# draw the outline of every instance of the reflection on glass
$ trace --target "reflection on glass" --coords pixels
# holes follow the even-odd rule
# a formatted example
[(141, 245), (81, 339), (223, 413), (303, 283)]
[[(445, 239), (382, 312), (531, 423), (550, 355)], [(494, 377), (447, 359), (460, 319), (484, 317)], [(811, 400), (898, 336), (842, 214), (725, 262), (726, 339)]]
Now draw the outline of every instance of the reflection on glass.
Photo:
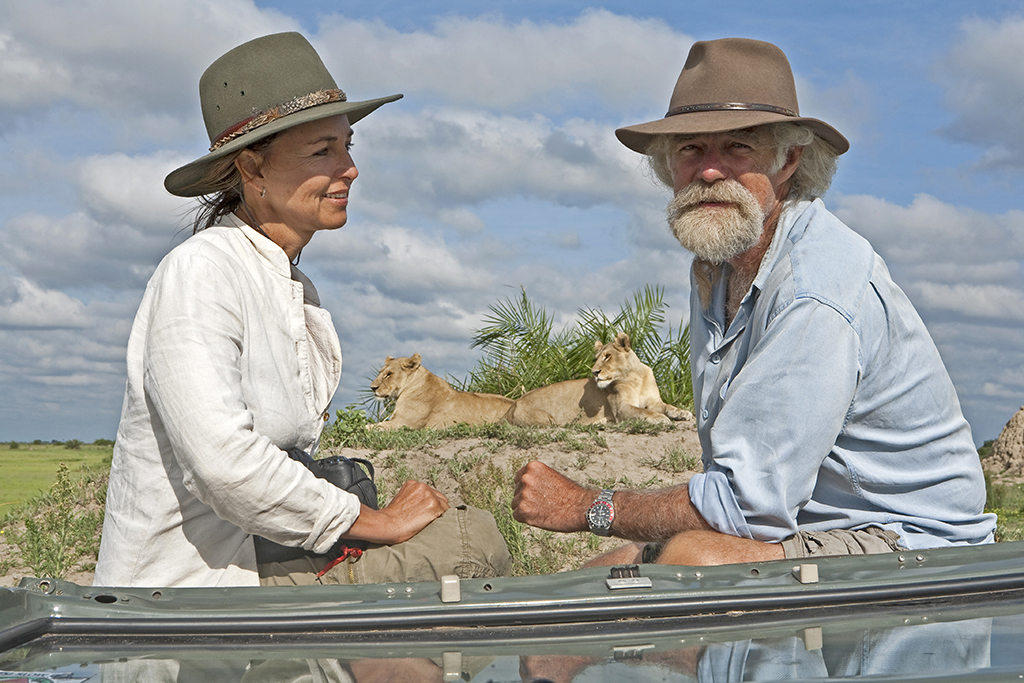
[[(1024, 617), (1013, 615), (931, 623), (927, 617), (915, 617), (912, 625), (877, 628), (830, 623), (820, 626), (782, 627), (701, 633), (663, 633), (648, 639), (639, 631), (635, 643), (622, 636), (614, 643), (582, 639), (538, 639), (487, 646), (453, 642), (451, 648), (396, 649), (339, 642), (302, 646), (302, 654), (242, 647), (219, 650), (208, 642), (198, 645), (171, 643), (147, 651), (143, 645), (120, 654), (115, 646), (90, 650), (86, 659), (75, 660), (74, 650), (61, 646), (50, 650), (25, 648), (19, 661), (7, 652), (0, 667), (0, 682), (19, 680), (119, 683), (428, 683), (452, 681), (483, 683), (566, 683), (694, 681), (720, 682), (875, 677), (961, 676), (964, 681), (982, 673), (1024, 672), (1024, 648), (1020, 647)], [(351, 657), (354, 648), (378, 655)]]

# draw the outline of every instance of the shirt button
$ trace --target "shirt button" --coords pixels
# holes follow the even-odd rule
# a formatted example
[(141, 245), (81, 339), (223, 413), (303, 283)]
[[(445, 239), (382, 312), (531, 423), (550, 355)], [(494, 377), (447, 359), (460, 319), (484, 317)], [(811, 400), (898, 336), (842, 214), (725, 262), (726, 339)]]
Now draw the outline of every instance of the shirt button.
[(715, 352), (710, 358), (711, 363), (713, 364), (717, 364), (719, 363), (721, 359), (719, 354)]
[(703, 419), (707, 419), (709, 416), (709, 412), (706, 408), (702, 411), (702, 415)]
[(325, 411), (322, 416), (321, 415), (323, 421), (326, 422), (329, 420), (329, 411)]

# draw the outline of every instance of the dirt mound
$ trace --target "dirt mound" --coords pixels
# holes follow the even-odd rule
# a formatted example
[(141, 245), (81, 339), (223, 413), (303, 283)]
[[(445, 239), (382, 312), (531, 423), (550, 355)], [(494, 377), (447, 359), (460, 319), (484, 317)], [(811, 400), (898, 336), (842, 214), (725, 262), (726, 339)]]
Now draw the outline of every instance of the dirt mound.
[[(449, 439), (434, 445), (382, 451), (343, 448), (325, 449), (323, 455), (341, 455), (368, 459), (374, 464), (379, 488), (389, 497), (409, 478), (427, 481), (446, 494), (452, 503), (461, 503), (467, 491), (478, 497), (485, 490), (502, 489), (507, 496), (515, 469), (529, 460), (538, 460), (554, 467), (580, 483), (597, 488), (655, 488), (686, 483), (695, 471), (701, 471), (700, 457), (701, 449), (693, 420), (679, 423), (656, 434), (633, 434), (604, 430), (588, 433), (574, 433), (559, 429), (535, 429), (537, 433), (562, 433), (556, 440), (537, 439), (528, 444), (517, 444), (479, 438)], [(14, 555), (6, 535), (0, 534), (0, 587), (16, 585), (22, 576), (32, 575), (26, 566), (4, 567), (4, 559)], [(622, 543), (620, 539), (599, 539), (591, 536), (591, 545), (581, 547), (579, 556), (565, 558), (563, 569), (575, 567), (584, 559)], [(67, 577), (78, 584), (91, 584), (93, 572), (85, 571)], [(545, 542), (547, 531), (537, 537), (537, 543)], [(527, 542), (533, 540), (533, 533), (527, 535)]]
[(1024, 407), (1021, 407), (1008, 422), (992, 446), (991, 454), (983, 462), (986, 470), (1006, 476), (1015, 477), (1024, 477)]

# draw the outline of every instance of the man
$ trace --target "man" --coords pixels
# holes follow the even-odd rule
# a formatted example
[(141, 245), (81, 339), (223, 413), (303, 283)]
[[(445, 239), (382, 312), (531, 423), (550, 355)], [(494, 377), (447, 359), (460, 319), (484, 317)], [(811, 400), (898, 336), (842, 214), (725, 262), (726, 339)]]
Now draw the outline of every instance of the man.
[(671, 231), (693, 255), (690, 334), (695, 408), (704, 469), (684, 486), (652, 492), (586, 490), (541, 463), (531, 462), (519, 471), (513, 507), (516, 519), (553, 531), (592, 531), (636, 541), (595, 561), (610, 564), (650, 561), (672, 564), (703, 565), (839, 554), (859, 554), (991, 542), (996, 518), (983, 512), (985, 489), (980, 463), (951, 382), (921, 319), (868, 243), (827, 211), (819, 198), (830, 185), (837, 157), (850, 147), (841, 133), (822, 121), (800, 117), (791, 69), (784, 53), (772, 44), (742, 38), (694, 43), (676, 86), (665, 118), (615, 131), (628, 148), (647, 155), (657, 176), (676, 193), (667, 210)]

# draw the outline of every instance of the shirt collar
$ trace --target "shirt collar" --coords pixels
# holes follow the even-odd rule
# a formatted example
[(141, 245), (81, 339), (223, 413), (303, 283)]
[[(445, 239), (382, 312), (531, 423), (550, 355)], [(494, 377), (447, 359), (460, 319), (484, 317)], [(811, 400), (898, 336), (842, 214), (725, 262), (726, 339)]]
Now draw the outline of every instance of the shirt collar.
[(291, 279), (292, 275), (292, 266), (286, 254), (282, 248), (263, 234), (250, 226), (233, 213), (222, 217), (220, 224), (226, 226), (238, 228), (241, 232), (252, 244), (259, 256), (266, 261), (272, 269)]
[(288, 260), (287, 255), (281, 247), (260, 232), (254, 229), (233, 213), (223, 217), (221, 225), (238, 228), (241, 232), (253, 245), (257, 253), (272, 269), (301, 284), (303, 288), (304, 303), (319, 307), (320, 303), (318, 292), (310, 280), (294, 265)]
[[(820, 198), (812, 201), (802, 200), (789, 203), (781, 212), (776, 230), (771, 242), (763, 257), (757, 273), (735, 317), (724, 332), (727, 336), (726, 341), (732, 338), (745, 327), (752, 301), (755, 297), (754, 290), (761, 291), (776, 266), (787, 251), (785, 245), (797, 227), (807, 222), (802, 219), (814, 203), (820, 203)], [(706, 319), (720, 329), (724, 323), (725, 301), (727, 290), (727, 278), (723, 277), (713, 287), (711, 304), (701, 312)], [(717, 317), (715, 313), (720, 313), (722, 318)], [(726, 264), (721, 268), (730, 268)]]

